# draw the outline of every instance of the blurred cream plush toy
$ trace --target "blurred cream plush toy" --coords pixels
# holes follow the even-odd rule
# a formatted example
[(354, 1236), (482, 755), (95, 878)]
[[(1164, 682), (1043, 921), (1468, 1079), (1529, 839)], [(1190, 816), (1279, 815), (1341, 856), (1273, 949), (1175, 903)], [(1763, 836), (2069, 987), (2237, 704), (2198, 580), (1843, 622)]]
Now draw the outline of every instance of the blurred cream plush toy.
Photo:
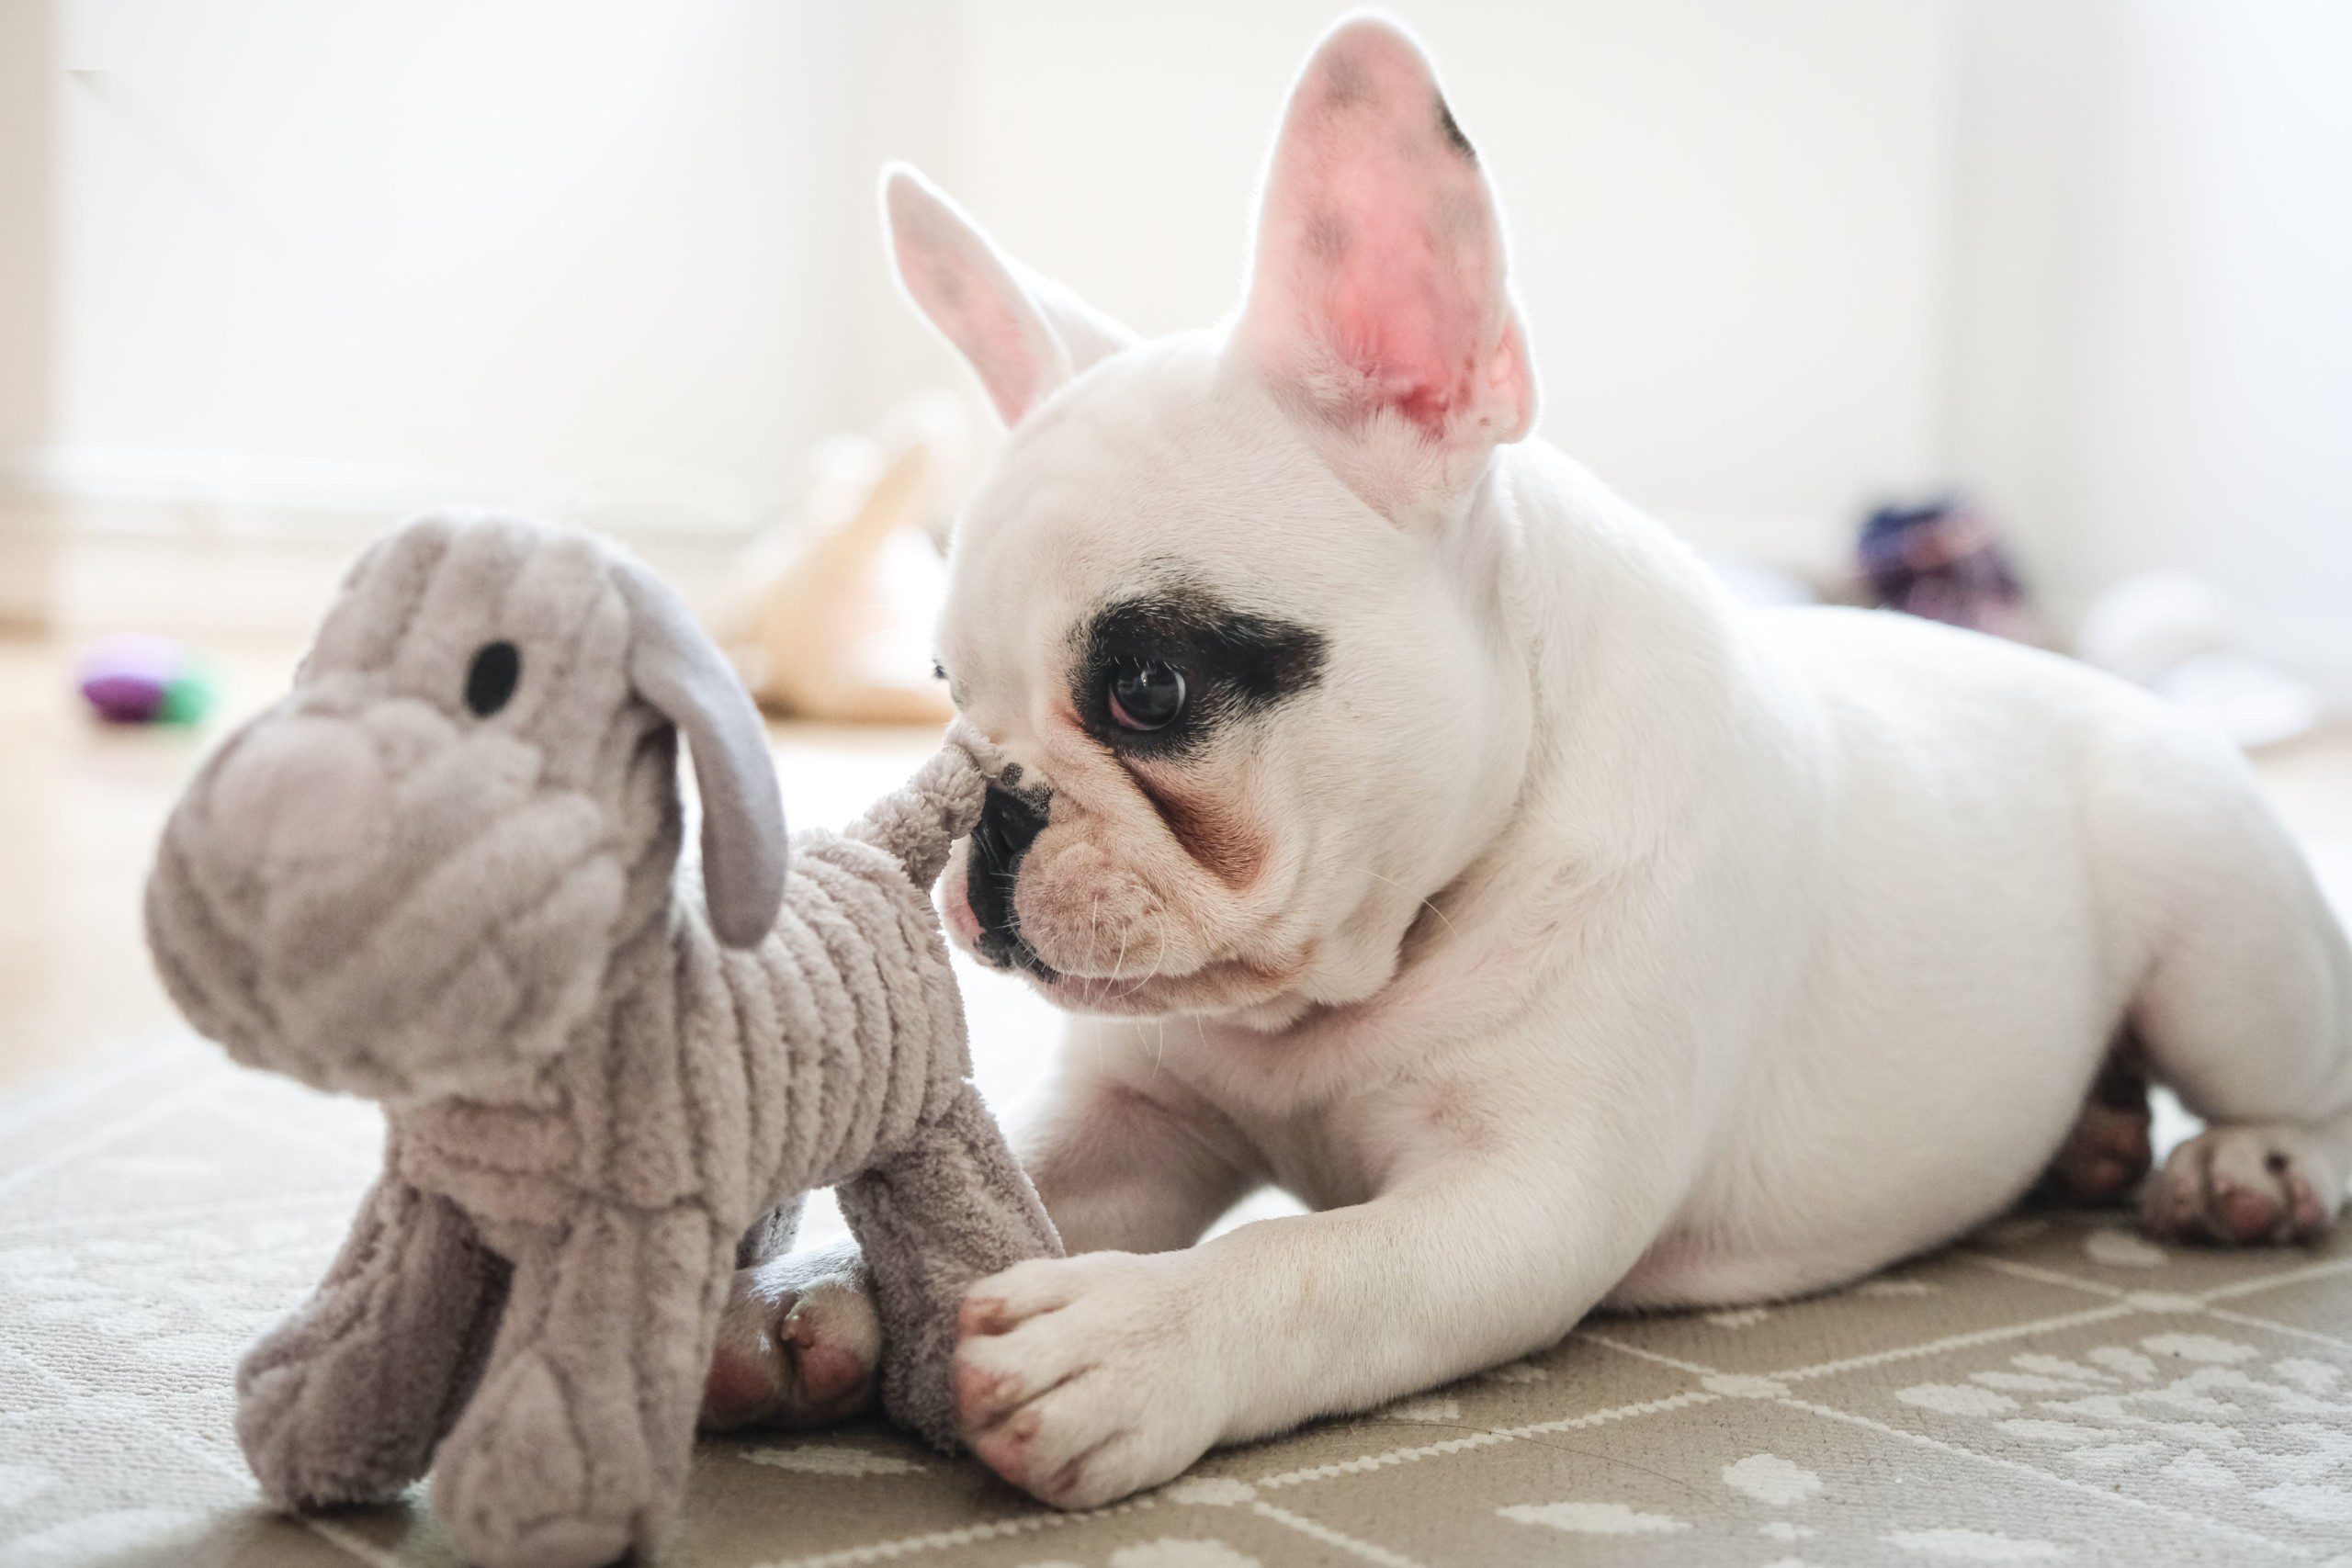
[[(886, 1336), (885, 1406), (936, 1444), (955, 1439), (947, 1364), (964, 1286), (1059, 1242), (971, 1082), (961, 1006), (928, 890), (986, 790), (969, 741), (947, 747), (843, 833), (804, 832), (788, 851), (764, 730), (743, 689), (671, 589), (595, 536), (502, 515), (442, 513), (411, 523), (371, 549), (353, 570), (286, 696), (229, 739), (203, 768), (168, 822), (146, 899), (152, 953), (178, 1006), (237, 1060), (384, 1104), (385, 1168), (313, 1299), (253, 1348), (238, 1372), (238, 1437), (268, 1499), (290, 1508), (382, 1501), (433, 1467), (436, 1502), (464, 1551), (492, 1568), (582, 1568), (653, 1543), (679, 1504), (715, 1328), (732, 1269), (787, 1247), (805, 1189), (832, 1184), (870, 1262)], [(700, 868), (681, 874), (680, 735), (701, 784)]]
[(943, 682), (932, 678), (927, 637), (944, 590), (944, 547), (949, 510), (968, 469), (972, 433), (957, 399), (927, 393), (896, 408), (874, 434), (843, 435), (821, 444), (811, 457), (812, 483), (789, 521), (753, 538), (725, 575), (733, 590), (716, 617), (718, 637), (761, 705), (778, 716), (822, 722), (940, 725), (953, 716)]

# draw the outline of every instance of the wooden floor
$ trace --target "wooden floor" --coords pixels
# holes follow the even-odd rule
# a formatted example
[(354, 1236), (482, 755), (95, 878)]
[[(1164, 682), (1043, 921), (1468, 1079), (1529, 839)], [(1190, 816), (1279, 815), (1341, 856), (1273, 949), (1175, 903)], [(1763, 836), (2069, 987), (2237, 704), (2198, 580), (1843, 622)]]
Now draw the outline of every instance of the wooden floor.
[[(141, 890), (161, 819), (196, 763), (228, 726), (281, 693), (298, 649), (273, 643), (227, 650), (217, 657), (224, 700), (218, 715), (200, 729), (110, 728), (90, 721), (74, 691), (72, 649), (51, 641), (0, 641), (0, 1089), (173, 1027), (176, 1020), (146, 964), (139, 913)], [(842, 822), (904, 775), (935, 741), (923, 732), (783, 727), (776, 736), (788, 814), (797, 822)], [(2318, 840), (2352, 841), (2352, 727), (2341, 727), (2262, 758), (2261, 770), (2281, 808), (2298, 830)], [(986, 1012), (1017, 1004), (974, 995), (976, 1035)]]

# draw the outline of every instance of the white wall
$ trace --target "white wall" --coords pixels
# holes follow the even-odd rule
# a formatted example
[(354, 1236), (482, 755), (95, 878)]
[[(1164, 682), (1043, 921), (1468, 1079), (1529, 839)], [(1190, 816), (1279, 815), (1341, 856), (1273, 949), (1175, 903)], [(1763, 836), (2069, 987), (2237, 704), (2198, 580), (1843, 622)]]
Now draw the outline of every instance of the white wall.
[(1962, 119), (1968, 129), (1958, 215), (1950, 459), (2014, 526), (2039, 581), (2064, 613), (2120, 574), (2154, 566), (2199, 573), (2237, 604), (2254, 643), (2352, 694), (2352, 9), (2334, 0), (1982, 0), (1964, 11)]
[(322, 6), (297, 0), (64, 0), (58, 384), (48, 469), (64, 488), (215, 491), (232, 502), (468, 493), (662, 524), (744, 525), (786, 496), (797, 451), (833, 424), (832, 391), (856, 325), (835, 308), (852, 268), (871, 268), (869, 162), (830, 153), (865, 140), (871, 32), (844, 7), (696, 1), (650, 7), (616, 0), (414, 0), (394, 6)]
[(8, 455), (41, 449), (49, 443), (52, 396), (55, 235), (54, 88), (56, 82), (54, 17), (46, 0), (0, 3), (0, 626), (42, 624), (51, 615), (51, 543), (48, 520), (32, 497), (5, 480)]
[[(0, 368), (0, 511), (133, 528), (298, 530), (339, 555), (344, 531), (449, 494), (547, 508), (616, 527), (731, 538), (789, 505), (808, 444), (958, 374), (899, 302), (882, 268), (871, 191), (883, 157), (920, 161), (1023, 255), (1148, 332), (1211, 321), (1237, 296), (1257, 166), (1290, 75), (1336, 0), (1199, 0), (1181, 6), (1053, 0), (909, 0), (854, 7), (808, 0), (418, 0), (398, 6), (322, 6), (306, 0), (0, 0), (17, 30), (40, 23), (72, 74), (0, 61), (0, 278), (33, 280), (0, 303), (0, 329), (32, 345)], [(1839, 559), (1855, 513), (1880, 495), (1961, 480), (1984, 491), (2062, 614), (2125, 569), (2176, 564), (2214, 578), (2278, 650), (2350, 689), (2352, 426), (2352, 7), (2328, 0), (1453, 0), (1407, 4), (1503, 192), (1546, 397), (1545, 433), (1702, 542), (1817, 562)]]
[[(1545, 398), (1544, 431), (1631, 495), (1717, 543), (1834, 556), (1860, 504), (1937, 474), (1951, 141), (1951, 7), (1938, 0), (1457, 1), (1400, 7), (1436, 51), (1456, 113), (1501, 186)], [(1173, 7), (1034, 0), (968, 9), (966, 82), (956, 132), (926, 161), (1003, 243), (1150, 333), (1213, 321), (1238, 297), (1257, 170), (1293, 71), (1337, 9), (1330, 0), (1205, 0)]]
[[(194, 499), (233, 524), (271, 509), (373, 511), (451, 492), (560, 508), (603, 522), (741, 529), (788, 501), (807, 443), (956, 372), (911, 322), (880, 269), (870, 189), (883, 155), (922, 160), (1018, 249), (1148, 332), (1208, 321), (1237, 294), (1256, 169), (1291, 72), (1334, 9), (1329, 0), (1208, 0), (1179, 7), (940, 0), (867, 7), (707, 0), (655, 7), (603, 0), (321, 7), (302, 0), (56, 0), (64, 21), (58, 388), (42, 480), (67, 493)], [(1696, 0), (1538, 6), (1493, 0), (1420, 8), (1464, 119), (1503, 182), (1549, 397), (1547, 428), (1637, 497), (1724, 540), (1829, 549), (1855, 505), (1931, 468), (1947, 143), (1948, 7), (1941, 0)]]

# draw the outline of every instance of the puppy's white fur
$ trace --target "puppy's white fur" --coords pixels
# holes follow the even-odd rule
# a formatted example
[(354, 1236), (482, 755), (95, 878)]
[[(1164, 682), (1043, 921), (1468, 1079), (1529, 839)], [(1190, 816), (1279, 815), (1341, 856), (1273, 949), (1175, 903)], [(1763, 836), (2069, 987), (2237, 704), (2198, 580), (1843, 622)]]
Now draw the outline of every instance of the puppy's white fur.
[[(941, 648), (960, 705), (1053, 800), (1014, 889), (1021, 933), (1058, 975), (1046, 992), (1083, 1010), (1024, 1155), (1075, 1257), (1018, 1266), (967, 1300), (960, 1393), (974, 1449), (1004, 1476), (1058, 1505), (1092, 1506), (1174, 1475), (1207, 1447), (1392, 1398), (1550, 1343), (1594, 1306), (1753, 1301), (1829, 1286), (1950, 1237), (2010, 1204), (2051, 1159), (2120, 1027), (2214, 1130), (2177, 1156), (2156, 1189), (2160, 1213), (2235, 1235), (2215, 1206), (2269, 1203), (2259, 1232), (2309, 1229), (2335, 1213), (2352, 1168), (2352, 959), (2304, 864), (2232, 750), (2131, 688), (2054, 657), (1883, 614), (1736, 608), (1682, 546), (1528, 430), (1535, 394), (1490, 197), (1417, 48), (1384, 22), (1352, 21), (1326, 38), (1302, 76), (1273, 156), (1252, 294), (1232, 327), (1140, 346), (1004, 260), (937, 194), (902, 172), (888, 195), (909, 290), (976, 366), (1013, 430), (1007, 454), (958, 526)], [(1077, 630), (1102, 605), (1171, 570), (1239, 605), (1319, 629), (1329, 652), (1319, 682), (1176, 760), (1125, 754), (1082, 723), (1071, 684)], [(1192, 1244), (1239, 1194), (1271, 1180), (1317, 1210)], [(972, 935), (960, 862), (947, 878), (950, 923)]]

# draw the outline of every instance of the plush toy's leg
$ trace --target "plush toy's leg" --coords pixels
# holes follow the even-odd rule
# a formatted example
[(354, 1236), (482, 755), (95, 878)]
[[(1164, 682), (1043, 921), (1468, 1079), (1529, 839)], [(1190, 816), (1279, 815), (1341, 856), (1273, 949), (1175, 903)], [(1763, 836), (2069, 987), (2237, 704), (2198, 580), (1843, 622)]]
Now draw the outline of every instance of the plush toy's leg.
[(967, 1082), (944, 1115), (920, 1131), (906, 1150), (868, 1168), (836, 1191), (842, 1213), (862, 1245), (872, 1277), (884, 1332), (883, 1400), (888, 1414), (944, 1450), (956, 1447), (955, 1408), (949, 1381), (958, 1307), (966, 1287), (1023, 1259), (1061, 1254), (1055, 1229), (976, 1090)]
[(719, 1231), (700, 1210), (683, 1208), (650, 1213), (606, 1208), (589, 1211), (517, 1257), (509, 1300), (481, 1388), (435, 1457), (435, 1503), (469, 1558), (485, 1568), (594, 1568), (633, 1548), (650, 1548), (675, 1512), (683, 1490), (704, 1377), (737, 1236)]
[(282, 1508), (383, 1502), (425, 1472), (435, 1444), (456, 1418), (477, 1374), (506, 1277), (505, 1264), (481, 1247), (469, 1224), (452, 1205), (387, 1177), (371, 1190), (337, 1259), (310, 1302), (256, 1343), (238, 1368), (237, 1432), (245, 1455), (269, 1502)]

